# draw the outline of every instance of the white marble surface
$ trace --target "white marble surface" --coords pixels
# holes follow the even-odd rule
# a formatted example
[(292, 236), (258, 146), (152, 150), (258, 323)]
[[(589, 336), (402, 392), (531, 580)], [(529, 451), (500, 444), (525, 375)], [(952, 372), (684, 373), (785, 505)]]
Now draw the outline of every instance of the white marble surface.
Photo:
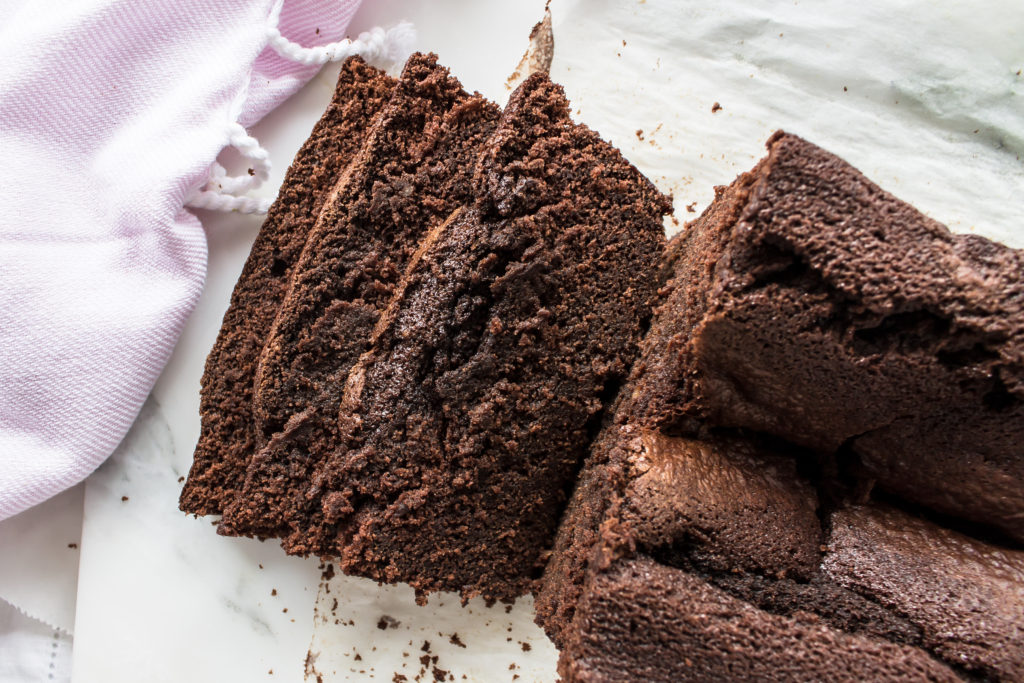
[[(555, 78), (565, 84), (578, 117), (610, 138), (664, 189), (674, 192), (679, 222), (693, 217), (710, 201), (714, 184), (726, 183), (762, 155), (764, 138), (775, 128), (787, 128), (844, 155), (888, 189), (958, 230), (975, 230), (1024, 247), (1021, 151), (1022, 85), (1024, 14), (1010, 2), (991, 2), (991, 17), (950, 2), (750, 3), (733, 0), (715, 4), (650, 0), (554, 0)], [(209, 522), (180, 515), (175, 504), (198, 432), (198, 387), (204, 361), (260, 221), (249, 217), (202, 215), (210, 240), (209, 277), (204, 295), (140, 419), (116, 456), (87, 482), (74, 663), (75, 681), (376, 680), (390, 681), (395, 673), (432, 681), (434, 666), (466, 680), (554, 680), (554, 651), (531, 621), (531, 602), (521, 600), (510, 613), (474, 603), (462, 610), (454, 596), (435, 596), (427, 607), (415, 607), (410, 590), (338, 576), (323, 582), (316, 562), (285, 557), (275, 544), (218, 537)], [(367, 0), (352, 30), (408, 18), (418, 26), (420, 49), (434, 50), (467, 86), (502, 102), (507, 98), (506, 79), (524, 51), (529, 30), (542, 13), (543, 1), (504, 3), (464, 1)], [(328, 100), (337, 69), (328, 68), (299, 95), (269, 117), (254, 131), (272, 153), (275, 184)]]

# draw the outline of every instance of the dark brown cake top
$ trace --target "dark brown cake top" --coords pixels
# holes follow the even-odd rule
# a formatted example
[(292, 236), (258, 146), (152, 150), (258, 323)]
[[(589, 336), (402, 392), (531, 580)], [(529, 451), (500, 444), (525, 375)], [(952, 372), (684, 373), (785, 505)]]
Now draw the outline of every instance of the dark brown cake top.
[(701, 439), (670, 437), (648, 430), (641, 434), (642, 450), (629, 460), (630, 482), (623, 495), (622, 521), (639, 548), (664, 549), (669, 553), (683, 545), (689, 546), (686, 552), (708, 570), (761, 572), (775, 576), (808, 579), (817, 572), (823, 538), (818, 518), (817, 493), (807, 480), (797, 475), (795, 457), (760, 447), (751, 439), (723, 436)]
[(658, 428), (685, 434), (700, 422), (767, 432), (827, 455), (841, 451), (848, 474), (940, 512), (991, 526), (1017, 539), (1024, 539), (1024, 290), (1023, 253), (975, 236), (957, 235), (877, 187), (847, 163), (799, 138), (779, 133), (769, 141), (769, 156), (721, 193), (713, 206), (681, 236), (675, 268), (679, 272), (664, 305), (678, 312), (675, 322), (656, 331), (645, 344), (663, 344), (669, 352), (651, 358), (635, 398), (647, 421)]
[(885, 506), (858, 506), (833, 513), (830, 522), (831, 532), (822, 569), (831, 580), (903, 615), (922, 629), (924, 644), (945, 659), (1004, 681), (1024, 679), (1024, 551), (1007, 549), (985, 543)]
[(960, 681), (960, 677), (946, 666), (913, 647), (838, 631), (806, 613), (785, 616), (768, 613), (728, 594), (689, 573), (642, 558), (617, 561), (609, 570), (594, 576), (578, 610), (577, 627), (565, 644), (558, 671), (567, 682), (602, 681), (649, 681), (653, 682), (774, 680), (783, 681)]

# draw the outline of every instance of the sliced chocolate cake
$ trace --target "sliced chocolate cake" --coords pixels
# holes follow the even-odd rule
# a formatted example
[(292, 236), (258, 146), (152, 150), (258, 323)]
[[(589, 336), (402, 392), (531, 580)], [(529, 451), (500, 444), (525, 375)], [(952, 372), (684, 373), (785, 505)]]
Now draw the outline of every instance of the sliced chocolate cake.
[[(537, 602), (538, 619), (561, 649), (560, 672), (568, 680), (691, 680), (768, 678), (784, 680), (954, 680), (960, 678), (1019, 680), (1024, 671), (1024, 551), (966, 535), (870, 499), (870, 475), (862, 468), (849, 468), (845, 445), (777, 436), (715, 423), (728, 410), (689, 363), (707, 341), (709, 313), (727, 299), (715, 278), (741, 262), (718, 226), (733, 225), (757, 191), (757, 182), (778, 163), (772, 155), (726, 190), (701, 218), (669, 244), (667, 266), (673, 271), (630, 379), (593, 446), (563, 521)], [(759, 221), (774, 222), (773, 207), (788, 207), (794, 231), (813, 213), (815, 197), (801, 210), (798, 195), (814, 185), (806, 180), (754, 213)], [(775, 358), (809, 327), (803, 325), (787, 334), (763, 339), (737, 367), (751, 367), (758, 357)], [(790, 429), (797, 434), (824, 432), (817, 403), (807, 398), (803, 415), (788, 415)], [(771, 390), (774, 374), (749, 372), (739, 395), (729, 394), (736, 404)], [(822, 334), (800, 350), (806, 367), (829, 358), (830, 339)], [(791, 139), (808, 165), (842, 163), (801, 140)], [(808, 305), (819, 299), (807, 293), (803, 298), (779, 296), (776, 326), (796, 318), (783, 307), (797, 299)], [(897, 223), (886, 239), (901, 245), (900, 230), (917, 224)], [(850, 215), (831, 224), (835, 230), (867, 219)], [(777, 406), (762, 405), (765, 414), (792, 408), (781, 396)], [(986, 536), (984, 525), (960, 524)], [(786, 137), (772, 138), (773, 155)], [(864, 193), (863, 211), (875, 206)], [(869, 274), (883, 267), (862, 263)], [(917, 412), (936, 410), (926, 402)]]
[(292, 277), (291, 286), (260, 358), (254, 401), (256, 428), (267, 442), (252, 459), (242, 492), (225, 510), (221, 533), (273, 536), (285, 528), (285, 519), (306, 504), (303, 496), (315, 465), (334, 449), (338, 406), (349, 369), (367, 347), (369, 337), (398, 280), (427, 231), (472, 197), (471, 177), (481, 146), (494, 129), (501, 110), (478, 95), (469, 95), (432, 54), (411, 56), (387, 103), (358, 154), (326, 203)]
[(834, 512), (829, 520), (830, 533), (822, 565), (824, 574), (831, 580), (900, 615), (920, 629), (922, 644), (944, 659), (991, 679), (1024, 680), (1024, 551), (998, 547), (945, 528), (884, 505), (855, 506)]
[(671, 352), (654, 372), (650, 395), (640, 398), (648, 425), (678, 431), (691, 419), (766, 432), (823, 453), (842, 452), (844, 464), (889, 492), (944, 513), (992, 526), (1018, 540), (1024, 540), (1024, 303), (1024, 253), (975, 236), (954, 234), (879, 188), (840, 159), (795, 136), (778, 133), (768, 142), (769, 154), (752, 172), (740, 177), (686, 233), (687, 271), (670, 304), (680, 312), (679, 329), (668, 338)]
[(689, 573), (641, 557), (619, 561), (592, 578), (575, 620), (579, 627), (565, 643), (559, 671), (565, 681), (679, 683), (683, 681), (960, 681), (954, 672), (916, 648), (834, 630), (809, 613), (781, 616), (762, 611)]
[(287, 288), (289, 278), (324, 201), (360, 147), (371, 123), (389, 97), (395, 82), (385, 74), (365, 64), (359, 57), (351, 57), (343, 64), (332, 101), (295, 158), (270, 209), (235, 288), (216, 342), (207, 360), (201, 388), (201, 433), (190, 474), (181, 493), (180, 506), (183, 511), (203, 515), (220, 513), (241, 487), (249, 460), (264, 439), (253, 427), (252, 400), (256, 364)]
[(388, 582), (407, 581), (421, 594), (437, 590), (459, 591), (464, 598), (509, 599), (531, 591), (544, 568), (558, 521), (587, 445), (600, 421), (604, 405), (627, 375), (650, 314), (664, 242), (662, 216), (670, 210), (669, 200), (594, 132), (572, 122), (562, 89), (537, 73), (516, 90), (477, 167), (477, 198), (428, 235), (375, 331), (371, 347), (349, 374), (341, 414), (342, 445), (315, 478), (324, 515), (295, 521), (289, 549), (339, 557), (342, 571)]

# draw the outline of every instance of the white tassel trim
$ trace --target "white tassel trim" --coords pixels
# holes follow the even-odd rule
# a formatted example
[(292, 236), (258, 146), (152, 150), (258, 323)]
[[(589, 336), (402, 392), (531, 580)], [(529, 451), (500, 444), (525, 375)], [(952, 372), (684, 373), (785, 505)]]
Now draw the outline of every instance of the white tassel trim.
[[(283, 3), (277, 3), (271, 15), (267, 33), (267, 44), (283, 57), (308, 66), (343, 60), (353, 55), (360, 55), (369, 63), (384, 67), (406, 59), (413, 49), (416, 37), (415, 29), (409, 22), (402, 22), (387, 30), (377, 27), (362, 33), (355, 40), (347, 39), (321, 46), (307, 48), (285, 38), (280, 32), (278, 24)], [(258, 187), (269, 178), (270, 164), (268, 152), (235, 121), (229, 127), (229, 144), (252, 164), (245, 175), (230, 176), (221, 164), (214, 162), (207, 182), (191, 194), (185, 203), (186, 207), (221, 211), (233, 211), (246, 214), (266, 214), (274, 199), (239, 196)]]

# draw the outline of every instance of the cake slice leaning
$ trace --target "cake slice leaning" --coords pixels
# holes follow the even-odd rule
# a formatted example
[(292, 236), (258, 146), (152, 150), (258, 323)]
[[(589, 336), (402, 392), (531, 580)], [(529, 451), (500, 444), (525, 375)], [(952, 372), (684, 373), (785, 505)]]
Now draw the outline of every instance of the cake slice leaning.
[(201, 386), (201, 431), (190, 472), (178, 502), (183, 511), (200, 515), (219, 514), (234, 497), (243, 482), (249, 459), (262, 443), (262, 435), (254, 429), (252, 406), (254, 378), (258, 359), (288, 287), (290, 275), (327, 196), (360, 147), (372, 122), (389, 98), (395, 82), (384, 73), (365, 64), (360, 57), (351, 57), (343, 64), (332, 101), (295, 158), (259, 232), (235, 289), (215, 345), (208, 356)]
[(347, 371), (368, 346), (369, 335), (424, 234), (471, 197), (471, 175), (482, 144), (491, 135), (501, 111), (478, 94), (469, 94), (432, 55), (412, 55), (361, 150), (329, 198), (308, 241), (259, 362), (254, 401), (257, 428), (266, 441), (264, 447), (252, 458), (242, 491), (226, 509), (219, 532), (261, 536), (277, 536), (296, 506), (305, 506), (303, 495), (314, 467), (334, 448), (338, 406)]
[(594, 131), (572, 122), (562, 89), (537, 73), (516, 90), (477, 167), (477, 198), (428, 235), (376, 329), (371, 347), (349, 374), (340, 415), (341, 444), (315, 477), (314, 504), (307, 517), (292, 519), (295, 532), (284, 542), (290, 550), (338, 557), (341, 571), (382, 581), (411, 583), (421, 597), (429, 591), (448, 590), (496, 601), (530, 593), (544, 568), (557, 524), (581, 460), (601, 418), (604, 406), (627, 375), (650, 315), (664, 239), (662, 216), (670, 210), (670, 201)]

